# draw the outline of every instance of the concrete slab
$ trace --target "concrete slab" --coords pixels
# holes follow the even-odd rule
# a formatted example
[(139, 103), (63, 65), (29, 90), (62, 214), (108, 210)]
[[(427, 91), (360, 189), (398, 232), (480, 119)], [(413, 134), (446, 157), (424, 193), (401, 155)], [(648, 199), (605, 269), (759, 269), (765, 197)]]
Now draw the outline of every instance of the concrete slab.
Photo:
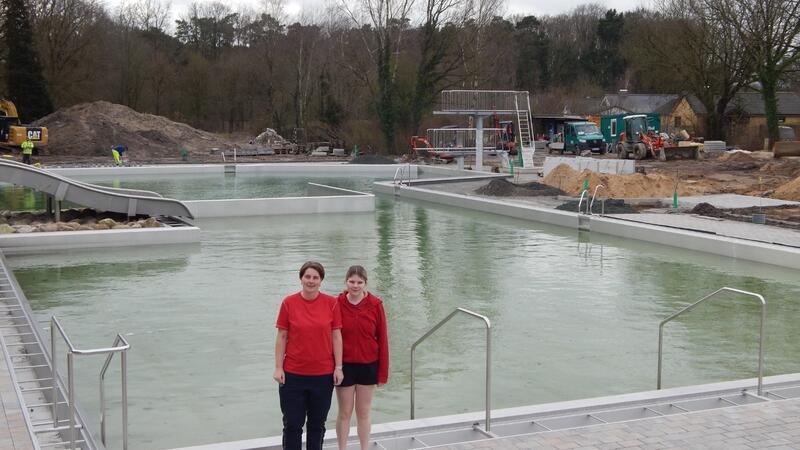
[(609, 217), (653, 225), (663, 226), (685, 230), (698, 231), (728, 237), (800, 248), (800, 232), (794, 230), (772, 226), (733, 221), (690, 214), (620, 214), (606, 215)]
[[(766, 207), (788, 205), (800, 206), (800, 202), (735, 194), (716, 194), (712, 195), (687, 197), (679, 197), (678, 202), (679, 207), (692, 208), (701, 203), (708, 203), (717, 208), (725, 209), (758, 207)], [(667, 199), (663, 199), (664, 204), (672, 204), (672, 198)]]

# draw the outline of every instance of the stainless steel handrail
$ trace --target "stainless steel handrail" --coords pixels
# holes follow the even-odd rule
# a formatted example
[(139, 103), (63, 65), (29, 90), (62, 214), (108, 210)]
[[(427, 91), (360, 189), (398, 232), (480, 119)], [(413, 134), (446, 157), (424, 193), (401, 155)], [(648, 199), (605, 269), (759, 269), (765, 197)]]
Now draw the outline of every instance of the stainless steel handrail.
[(486, 375), (485, 394), (485, 420), (486, 422), (485, 431), (490, 433), (491, 423), (491, 322), (489, 318), (485, 316), (466, 309), (459, 307), (442, 320), (413, 344), (411, 348), (411, 363), (410, 370), (411, 374), (410, 391), (410, 419), (414, 419), (415, 413), (415, 360), (414, 356), (416, 347), (441, 327), (453, 317), (460, 312), (464, 313), (483, 320), (486, 326), (486, 367), (485, 371)]
[(591, 199), (591, 202), (589, 203), (588, 214), (590, 215), (592, 214), (593, 206), (599, 188), (604, 188), (605, 190), (605, 186), (601, 184), (598, 184), (595, 189)]
[[(74, 346), (56, 317), (52, 315), (51, 322), (51, 351), (52, 373), (53, 407), (53, 413), (54, 429), (58, 425), (57, 396), (57, 382), (56, 331), (60, 334), (69, 349), (67, 356), (67, 382), (69, 414), (69, 425), (70, 449), (75, 450), (76, 410), (74, 395), (74, 355), (86, 355), (109, 354), (100, 375), (101, 409), (101, 435), (103, 444), (105, 445), (105, 426), (104, 413), (105, 409), (104, 398), (103, 378), (112, 354), (119, 352), (122, 353), (121, 361), (123, 424), (123, 449), (127, 450), (128, 446), (127, 423), (128, 414), (127, 393), (127, 370), (125, 352), (130, 348), (130, 344), (119, 333), (112, 347), (92, 349), (79, 349)], [(118, 346), (119, 341), (125, 345)]]
[(761, 307), (760, 332), (758, 362), (758, 384), (757, 388), (758, 394), (761, 397), (763, 389), (763, 356), (764, 334), (764, 327), (766, 316), (766, 301), (762, 295), (746, 291), (728, 287), (722, 287), (672, 315), (661, 321), (659, 325), (658, 348), (658, 362), (657, 389), (661, 390), (663, 333), (663, 328), (665, 324), (682, 314), (691, 310), (701, 303), (713, 297), (722, 292), (731, 292), (753, 297), (759, 300)]
[(588, 189), (583, 189), (581, 192), (581, 193), (578, 206), (578, 212), (580, 215), (581, 211), (581, 206), (583, 202), (585, 194), (587, 197), (587, 203), (588, 201)]

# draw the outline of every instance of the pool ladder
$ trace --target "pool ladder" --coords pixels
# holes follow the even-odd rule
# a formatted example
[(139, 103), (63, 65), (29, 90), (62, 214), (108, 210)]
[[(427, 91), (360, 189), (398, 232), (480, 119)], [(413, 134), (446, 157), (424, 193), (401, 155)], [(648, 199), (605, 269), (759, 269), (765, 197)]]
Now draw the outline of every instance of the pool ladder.
[(405, 165), (402, 165), (397, 168), (393, 178), (393, 184), (396, 187), (404, 185), (410, 186), (411, 182), (411, 164), (409, 163)]
[(417, 346), (434, 333), (456, 315), (460, 313), (482, 320), (485, 326), (486, 334), (485, 378), (485, 426), (483, 430), (478, 428), (478, 423), (474, 424), (474, 429), (485, 434), (489, 437), (495, 437), (491, 432), (491, 322), (489, 318), (485, 316), (464, 308), (457, 308), (426, 333), (413, 344), (411, 348), (411, 361), (410, 370), (411, 374), (410, 387), (410, 419), (414, 420), (415, 416), (415, 353)]

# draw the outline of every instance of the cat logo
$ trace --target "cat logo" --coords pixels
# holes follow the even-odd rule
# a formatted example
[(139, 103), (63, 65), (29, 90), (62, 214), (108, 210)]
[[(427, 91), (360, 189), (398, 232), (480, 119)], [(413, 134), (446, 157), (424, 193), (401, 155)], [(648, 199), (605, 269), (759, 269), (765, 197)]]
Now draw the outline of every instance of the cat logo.
[(41, 129), (28, 129), (27, 132), (27, 138), (33, 141), (37, 141), (41, 140)]

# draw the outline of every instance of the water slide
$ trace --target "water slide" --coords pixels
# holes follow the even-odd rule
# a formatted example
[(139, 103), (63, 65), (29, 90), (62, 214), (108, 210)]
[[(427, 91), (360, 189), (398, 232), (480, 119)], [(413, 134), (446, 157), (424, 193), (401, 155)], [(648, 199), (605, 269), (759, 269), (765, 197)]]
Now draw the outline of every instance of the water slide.
[(64, 177), (46, 170), (14, 161), (0, 159), (0, 182), (28, 187), (52, 196), (58, 202), (65, 201), (102, 211), (108, 211), (126, 214), (130, 216), (140, 215), (159, 216), (174, 216), (190, 218), (194, 218), (187, 206), (178, 200), (163, 198), (160, 194), (148, 191), (113, 188), (86, 183)]

